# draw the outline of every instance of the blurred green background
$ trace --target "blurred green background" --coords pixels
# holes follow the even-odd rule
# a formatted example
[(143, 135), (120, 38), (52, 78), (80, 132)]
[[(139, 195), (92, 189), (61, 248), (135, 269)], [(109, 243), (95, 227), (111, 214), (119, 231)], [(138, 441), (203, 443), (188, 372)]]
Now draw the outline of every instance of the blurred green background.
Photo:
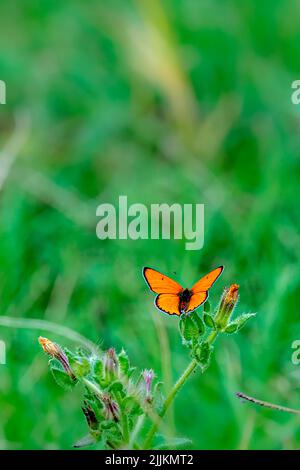
[[(300, 75), (300, 2), (276, 0), (219, 3), (215, 0), (153, 0), (69, 2), (54, 0), (6, 0), (1, 3), (0, 30), (0, 78), (7, 83), (7, 104), (0, 107), (0, 314), (11, 319), (11, 327), (0, 325), (0, 337), (7, 345), (7, 366), (0, 365), (0, 449), (67, 449), (88, 430), (79, 406), (83, 390), (77, 388), (71, 397), (55, 384), (36, 338), (41, 334), (65, 346), (75, 347), (77, 342), (60, 335), (60, 326), (68, 327), (104, 347), (125, 347), (133, 363), (140, 368), (153, 368), (168, 390), (190, 360), (178, 334), (178, 320), (159, 313), (153, 306), (153, 298), (140, 274), (144, 265), (153, 266), (189, 286), (209, 270), (223, 263), (227, 268), (211, 292), (211, 302), (216, 305), (224, 286), (236, 281), (240, 286), (239, 312), (259, 312), (240, 334), (223, 337), (217, 341), (212, 365), (204, 375), (196, 372), (180, 393), (167, 419), (169, 435), (190, 437), (193, 449), (294, 449), (300, 446), (299, 418), (240, 403), (233, 394), (240, 390), (260, 398), (300, 409), (300, 366), (291, 364), (292, 342), (300, 337), (299, 297), (300, 293), (299, 178), (300, 108), (291, 104), (291, 83)], [(205, 245), (201, 251), (185, 251), (184, 241), (101, 241), (96, 238), (96, 207), (103, 202), (116, 203), (119, 195), (127, 194), (129, 203), (205, 203)], [(52, 332), (33, 328), (34, 324), (21, 322), (18, 329), (14, 319), (43, 319), (58, 325)]]

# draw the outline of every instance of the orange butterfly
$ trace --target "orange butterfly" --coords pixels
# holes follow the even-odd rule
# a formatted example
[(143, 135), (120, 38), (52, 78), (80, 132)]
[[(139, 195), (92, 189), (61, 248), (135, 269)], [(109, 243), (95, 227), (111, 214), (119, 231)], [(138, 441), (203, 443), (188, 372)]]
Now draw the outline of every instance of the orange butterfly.
[(154, 293), (158, 294), (155, 299), (155, 304), (158, 309), (170, 315), (177, 315), (179, 316), (184, 313), (187, 314), (198, 308), (201, 304), (205, 302), (208, 297), (208, 291), (221, 274), (223, 270), (223, 266), (220, 266), (212, 271), (195, 283), (191, 289), (185, 288), (175, 281), (159, 272), (146, 266), (143, 270), (143, 275), (149, 287)]

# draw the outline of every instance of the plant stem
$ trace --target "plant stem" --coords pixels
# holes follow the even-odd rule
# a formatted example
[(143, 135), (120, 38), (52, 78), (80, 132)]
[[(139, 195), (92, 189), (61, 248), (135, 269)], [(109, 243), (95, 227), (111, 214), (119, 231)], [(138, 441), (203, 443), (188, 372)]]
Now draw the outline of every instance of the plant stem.
[(207, 343), (212, 344), (215, 340), (217, 337), (219, 333), (219, 331), (217, 330), (213, 330), (207, 338)]
[(122, 431), (124, 444), (128, 444), (129, 442), (130, 437), (129, 433), (128, 422), (128, 418), (126, 414), (124, 413), (122, 413)]
[[(142, 447), (143, 449), (147, 449), (150, 447), (153, 438), (159, 426), (161, 421), (178, 392), (181, 388), (188, 378), (197, 367), (199, 363), (193, 358), (188, 366), (172, 388), (165, 400), (161, 411), (158, 416), (158, 419), (154, 421), (146, 438)], [(206, 339), (207, 343), (212, 344), (218, 335), (219, 332), (217, 330), (213, 330), (210, 334)]]
[(102, 395), (102, 393), (98, 386), (89, 380), (85, 378), (81, 378), (82, 383), (84, 383), (89, 390), (93, 393), (100, 398)]
[(131, 435), (129, 445), (129, 449), (131, 449), (135, 447), (137, 445), (136, 440), (137, 437), (143, 425), (145, 418), (145, 414), (143, 414), (138, 417), (138, 418), (135, 426), (131, 433)]
[(81, 344), (88, 349), (93, 353), (98, 356), (101, 349), (92, 342), (83, 336), (69, 328), (64, 326), (41, 319), (25, 318), (18, 318), (6, 316), (0, 316), (0, 326), (15, 328), (26, 329), (34, 329), (42, 331), (48, 331), (53, 333), (57, 335), (60, 335), (73, 341)]
[(261, 400), (255, 398), (244, 394), (245, 393), (239, 392), (235, 394), (237, 397), (242, 399), (253, 403), (263, 407), (269, 408), (275, 410), (299, 415), (300, 414), (300, 410), (290, 408), (280, 405), (275, 404)]

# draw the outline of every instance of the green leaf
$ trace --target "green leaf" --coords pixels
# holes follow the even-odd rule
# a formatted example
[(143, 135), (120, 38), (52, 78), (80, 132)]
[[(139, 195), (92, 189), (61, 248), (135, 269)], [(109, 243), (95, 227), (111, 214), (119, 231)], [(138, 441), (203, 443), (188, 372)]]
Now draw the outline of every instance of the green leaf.
[[(118, 424), (112, 421), (103, 421), (101, 424), (101, 428), (102, 434), (100, 435), (104, 434), (103, 438), (107, 441), (113, 442), (116, 443), (120, 443), (121, 439), (122, 439), (122, 435)], [(118, 447), (118, 445), (114, 445), (114, 447)]]
[(192, 317), (194, 321), (197, 326), (198, 330), (198, 335), (201, 336), (205, 333), (205, 327), (204, 323), (197, 313), (195, 312)]
[(128, 356), (124, 349), (122, 349), (118, 356), (120, 370), (123, 375), (128, 375), (130, 368), (130, 364)]
[(240, 330), (246, 323), (249, 319), (255, 317), (256, 315), (256, 313), (250, 313), (246, 314), (243, 314), (239, 316), (236, 320), (238, 324), (238, 330)]
[(123, 397), (125, 394), (123, 384), (119, 381), (114, 381), (108, 386), (107, 390), (112, 393), (116, 396), (120, 395)]
[(111, 421), (103, 421), (100, 426), (101, 430), (105, 435), (105, 439), (112, 441), (117, 441), (121, 439), (122, 438), (120, 429), (118, 424), (113, 421), (109, 420)]
[(209, 313), (211, 308), (210, 303), (208, 300), (204, 303), (204, 307), (203, 305), (204, 312)]
[(76, 377), (80, 378), (86, 376), (90, 373), (91, 369), (90, 361), (86, 358), (81, 358), (77, 357), (76, 359), (72, 359), (70, 362), (71, 368), (73, 371)]
[(224, 333), (231, 334), (236, 333), (238, 329), (238, 325), (235, 323), (233, 322), (228, 324), (224, 331), (226, 332)]
[(206, 370), (209, 365), (211, 354), (213, 350), (213, 346), (209, 343), (206, 341), (204, 341), (193, 350), (192, 355), (197, 361), (203, 373)]
[(51, 372), (54, 378), (58, 385), (62, 387), (63, 389), (68, 390), (72, 389), (76, 385), (76, 381), (72, 380), (71, 378), (65, 371), (61, 365), (60, 362), (55, 359), (51, 359), (49, 363)]
[(204, 317), (203, 318), (204, 322), (207, 327), (215, 329), (215, 322), (212, 316), (207, 313), (204, 313)]
[(127, 374), (128, 378), (129, 378), (133, 375), (137, 368), (135, 367), (130, 367)]
[(94, 362), (94, 366), (93, 369), (95, 378), (99, 383), (103, 377), (103, 364), (101, 360), (99, 359), (98, 359)]
[(250, 313), (248, 314), (243, 314), (230, 323), (229, 323), (225, 329), (225, 333), (231, 334), (239, 331), (243, 328), (249, 319), (257, 315), (255, 314), (257, 313)]
[(181, 319), (180, 320), (180, 329), (183, 339), (187, 342), (191, 342), (197, 340), (199, 336), (198, 326), (192, 318), (191, 316), (186, 315), (182, 315)]
[(102, 430), (108, 430), (116, 428), (117, 426), (115, 422), (111, 420), (107, 420), (102, 422), (100, 427), (101, 427)]
[(69, 361), (73, 359), (75, 359), (76, 355), (77, 354), (75, 354), (67, 348), (63, 347), (65, 348), (62, 348), (64, 352), (69, 360)]

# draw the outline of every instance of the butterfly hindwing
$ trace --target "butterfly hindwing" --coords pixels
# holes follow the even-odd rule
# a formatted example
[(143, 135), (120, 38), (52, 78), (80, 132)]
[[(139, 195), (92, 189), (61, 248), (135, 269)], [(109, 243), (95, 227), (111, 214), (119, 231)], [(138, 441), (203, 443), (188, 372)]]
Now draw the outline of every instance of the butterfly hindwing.
[(205, 302), (208, 297), (208, 293), (206, 292), (202, 292), (193, 294), (192, 295), (189, 301), (188, 307), (185, 311), (186, 314), (191, 312), (198, 308), (199, 306)]
[(162, 293), (157, 296), (155, 300), (155, 304), (157, 308), (170, 315), (176, 315), (180, 316), (179, 304), (180, 300), (178, 295), (176, 294), (170, 294)]
[(161, 273), (151, 268), (145, 267), (143, 270), (143, 274), (146, 281), (151, 290), (157, 294), (179, 294), (183, 289), (181, 285), (175, 281)]

